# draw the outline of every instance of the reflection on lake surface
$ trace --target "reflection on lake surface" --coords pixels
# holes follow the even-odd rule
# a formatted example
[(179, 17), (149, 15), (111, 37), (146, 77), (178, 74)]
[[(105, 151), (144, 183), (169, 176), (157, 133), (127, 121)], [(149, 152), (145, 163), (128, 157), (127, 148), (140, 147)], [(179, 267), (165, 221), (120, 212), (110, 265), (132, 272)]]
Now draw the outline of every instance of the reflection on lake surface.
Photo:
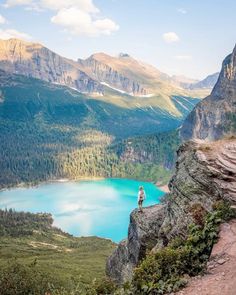
[(157, 188), (154, 184), (126, 179), (105, 179), (97, 181), (88, 181), (56, 183), (50, 183), (31, 188), (19, 188), (0, 192), (0, 208), (13, 208), (18, 211), (43, 212), (48, 212), (52, 213), (54, 220), (54, 225), (76, 236), (88, 236), (95, 235), (100, 237), (109, 238), (116, 242), (118, 242), (127, 236), (130, 212), (137, 207), (137, 195), (139, 186), (143, 185), (145, 189), (147, 197), (143, 206), (147, 206), (159, 203), (159, 199), (164, 193)]

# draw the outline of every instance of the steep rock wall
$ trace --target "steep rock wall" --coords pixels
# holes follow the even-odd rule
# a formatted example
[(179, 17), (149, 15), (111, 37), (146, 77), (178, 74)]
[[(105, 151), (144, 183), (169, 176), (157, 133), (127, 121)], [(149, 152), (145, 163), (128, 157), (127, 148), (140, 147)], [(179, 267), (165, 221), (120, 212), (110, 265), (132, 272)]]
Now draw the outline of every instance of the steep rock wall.
[(72, 87), (82, 92), (102, 92), (103, 88), (101, 84), (97, 81), (88, 76), (85, 72), (81, 70), (78, 63), (63, 57), (57, 54), (37, 43), (30, 43), (15, 39), (11, 39), (7, 40), (0, 40), (0, 69), (1, 69), (9, 73), (20, 74), (29, 77), (37, 78), (49, 82)]
[(187, 233), (188, 225), (192, 222), (191, 207), (195, 204), (199, 204), (209, 212), (212, 211), (212, 207), (215, 202), (222, 199), (230, 201), (232, 204), (236, 204), (236, 139), (227, 139), (207, 144), (200, 141), (189, 142), (182, 145), (178, 151), (178, 159), (176, 165), (176, 172), (169, 184), (170, 193), (166, 195), (164, 204), (145, 208), (143, 214), (135, 210), (131, 214), (129, 230), (127, 240), (122, 242), (114, 252), (107, 262), (107, 274), (119, 283), (132, 279), (132, 270), (145, 255), (147, 250), (154, 250), (166, 245), (173, 237), (180, 236), (184, 237)]
[(201, 101), (188, 116), (183, 125), (180, 132), (182, 137), (184, 140), (195, 139), (201, 139), (214, 140), (219, 139), (226, 134), (236, 133), (236, 59), (236, 46), (232, 53), (224, 59), (218, 81), (212, 91), (211, 95)]

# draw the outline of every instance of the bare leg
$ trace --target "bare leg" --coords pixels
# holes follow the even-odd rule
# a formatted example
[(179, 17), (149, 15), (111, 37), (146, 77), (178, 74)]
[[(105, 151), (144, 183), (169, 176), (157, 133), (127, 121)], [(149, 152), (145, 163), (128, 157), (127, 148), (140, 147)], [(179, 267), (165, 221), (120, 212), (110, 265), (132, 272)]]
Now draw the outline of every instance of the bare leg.
[(139, 212), (143, 212), (142, 205), (142, 201), (139, 201)]
[(139, 210), (137, 211), (141, 212), (142, 210), (141, 202), (139, 200), (138, 204)]

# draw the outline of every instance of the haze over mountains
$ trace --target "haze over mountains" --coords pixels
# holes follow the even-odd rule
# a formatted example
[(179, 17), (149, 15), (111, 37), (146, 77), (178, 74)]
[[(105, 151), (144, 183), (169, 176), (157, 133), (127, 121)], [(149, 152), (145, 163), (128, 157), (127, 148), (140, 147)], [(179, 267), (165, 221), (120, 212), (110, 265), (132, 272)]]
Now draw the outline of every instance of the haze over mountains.
[(198, 80), (189, 78), (184, 76), (172, 76), (172, 80), (173, 78), (182, 88), (194, 90), (192, 89), (212, 89), (216, 83), (219, 76), (219, 74), (218, 72), (213, 74), (207, 76), (207, 77), (202, 80)]

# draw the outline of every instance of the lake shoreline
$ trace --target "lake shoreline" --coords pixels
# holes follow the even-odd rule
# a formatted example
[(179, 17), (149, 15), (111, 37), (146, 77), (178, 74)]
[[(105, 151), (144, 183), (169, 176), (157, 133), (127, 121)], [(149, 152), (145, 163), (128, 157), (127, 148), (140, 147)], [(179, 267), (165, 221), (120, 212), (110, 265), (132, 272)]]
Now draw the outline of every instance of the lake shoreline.
[(36, 183), (32, 183), (32, 182), (27, 183), (23, 182), (13, 186), (1, 188), (0, 191), (1, 192), (15, 189), (20, 188), (36, 188), (41, 185), (44, 185), (54, 183), (62, 183), (73, 182), (86, 181), (90, 181), (103, 180), (107, 178), (101, 177), (82, 177), (80, 178), (73, 179), (67, 178), (62, 178), (40, 181)]
[[(0, 189), (0, 192), (11, 190), (19, 188), (35, 188), (41, 185), (44, 185), (54, 183), (65, 183), (70, 182), (89, 181), (95, 181), (109, 179), (128, 179), (130, 178), (124, 177), (125, 178), (115, 177), (80, 177), (75, 179), (65, 178), (52, 179), (50, 180), (40, 181), (36, 183), (31, 182), (27, 183), (23, 182), (9, 187), (4, 187)], [(159, 184), (158, 182), (141, 180), (139, 179), (131, 179), (129, 180), (133, 180), (143, 182), (153, 183), (157, 188), (166, 193), (170, 192), (169, 191), (168, 184), (162, 185), (164, 184)]]
[[(11, 208), (15, 211), (36, 213), (45, 212), (51, 213), (54, 221), (53, 225), (76, 237), (89, 236), (95, 236), (102, 238), (109, 239), (116, 243), (126, 237), (131, 212), (137, 208), (137, 197), (139, 186), (144, 186), (147, 197), (145, 201), (145, 207), (147, 207), (159, 204), (161, 197), (165, 194), (152, 182), (143, 182), (143, 181), (118, 178), (107, 178), (103, 180), (97, 180), (89, 178), (82, 178), (78, 181), (60, 178), (59, 179), (42, 183), (36, 186), (19, 187), (1, 192), (0, 197), (1, 202), (0, 207), (2, 210)], [(114, 231), (114, 228), (119, 229)]]

